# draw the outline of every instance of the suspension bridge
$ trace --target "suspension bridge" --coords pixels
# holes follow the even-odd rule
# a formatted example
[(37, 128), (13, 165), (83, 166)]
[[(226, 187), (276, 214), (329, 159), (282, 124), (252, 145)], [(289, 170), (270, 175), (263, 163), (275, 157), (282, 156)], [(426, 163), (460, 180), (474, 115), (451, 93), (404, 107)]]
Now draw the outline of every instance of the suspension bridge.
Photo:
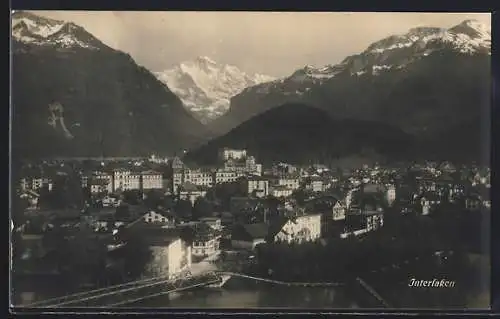
[[(70, 308), (89, 307), (100, 308), (121, 307), (138, 303), (143, 300), (154, 298), (176, 292), (213, 285), (220, 285), (223, 281), (222, 277), (224, 276), (244, 278), (256, 281), (291, 287), (335, 287), (344, 285), (344, 283), (338, 282), (289, 282), (252, 276), (240, 273), (230, 272), (216, 271), (194, 276), (188, 276), (183, 278), (171, 279), (167, 276), (163, 276), (135, 281), (127, 283), (99, 289), (44, 300), (21, 306), (29, 308)], [(358, 277), (357, 282), (379, 301), (384, 307), (389, 307), (388, 303), (367, 284)]]
[(342, 286), (344, 283), (339, 283), (317, 282), (288, 282), (257, 277), (239, 273), (227, 272), (217, 272), (221, 275), (225, 275), (233, 277), (237, 277), (255, 280), (256, 281), (265, 282), (279, 285), (290, 286), (313, 287), (329, 287)]
[(176, 279), (171, 279), (167, 276), (163, 276), (135, 281), (127, 283), (54, 298), (39, 301), (23, 306), (30, 308), (52, 308), (69, 307), (73, 308), (84, 307), (115, 307), (124, 306), (171, 293), (205, 286), (221, 284), (223, 276), (238, 277), (285, 286), (322, 287), (340, 286), (343, 283), (324, 283), (320, 282), (316, 283), (304, 282), (289, 282), (257, 277), (239, 273), (217, 271), (205, 273), (197, 276), (192, 276)]

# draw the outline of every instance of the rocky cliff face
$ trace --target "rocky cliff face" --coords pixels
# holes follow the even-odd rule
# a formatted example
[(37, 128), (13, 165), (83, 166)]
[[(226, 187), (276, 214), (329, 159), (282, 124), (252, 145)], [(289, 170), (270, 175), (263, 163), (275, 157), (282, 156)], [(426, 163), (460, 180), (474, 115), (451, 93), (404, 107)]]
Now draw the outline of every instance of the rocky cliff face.
[(12, 111), (13, 151), (20, 156), (119, 156), (145, 155), (153, 152), (167, 154), (172, 154), (204, 139), (207, 134), (205, 127), (185, 110), (179, 98), (146, 69), (136, 64), (128, 54), (110, 48), (79, 26), (69, 22), (48, 19), (25, 12), (15, 12), (12, 17)]

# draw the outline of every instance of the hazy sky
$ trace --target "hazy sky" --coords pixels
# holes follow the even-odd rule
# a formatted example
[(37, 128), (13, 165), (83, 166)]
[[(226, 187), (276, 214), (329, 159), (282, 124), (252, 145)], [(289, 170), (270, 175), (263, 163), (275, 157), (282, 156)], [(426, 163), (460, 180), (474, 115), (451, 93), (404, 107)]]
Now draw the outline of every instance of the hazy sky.
[(337, 63), (347, 56), (364, 50), (373, 42), (393, 34), (403, 34), (413, 27), (424, 26), (451, 27), (467, 19), (476, 19), (491, 26), (491, 15), (487, 13), (359, 13), (257, 12), (175, 12), (71, 11), (39, 11), (34, 13), (79, 24), (110, 46), (128, 53), (140, 64), (153, 71), (160, 71), (180, 62), (192, 59), (201, 55), (208, 56), (217, 62), (233, 64), (245, 71), (280, 76), (289, 75), (296, 69), (308, 64), (318, 66)]

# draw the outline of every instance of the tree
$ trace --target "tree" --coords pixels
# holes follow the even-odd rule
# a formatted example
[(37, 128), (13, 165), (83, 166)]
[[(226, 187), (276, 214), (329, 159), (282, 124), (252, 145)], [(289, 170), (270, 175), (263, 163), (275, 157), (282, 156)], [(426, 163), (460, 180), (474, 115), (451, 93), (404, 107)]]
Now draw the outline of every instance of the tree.
[(52, 207), (52, 196), (50, 191), (49, 190), (48, 185), (43, 185), (39, 190), (39, 194), (40, 196), (38, 200), (38, 207), (41, 209), (48, 209)]
[(180, 234), (179, 234), (181, 239), (190, 245), (192, 244), (195, 236), (195, 231), (193, 228), (189, 227), (184, 227), (180, 230)]
[(213, 207), (212, 203), (207, 200), (206, 198), (200, 197), (198, 198), (197, 198), (194, 204), (192, 212), (193, 212), (193, 218), (195, 219), (199, 219), (199, 218), (212, 216), (213, 211)]
[(121, 205), (116, 208), (115, 217), (118, 219), (126, 219), (130, 218), (131, 214), (130, 213), (129, 206), (127, 205)]
[(66, 195), (66, 181), (64, 176), (56, 176), (53, 181), (53, 185), (52, 189), (49, 194), (50, 202), (50, 207), (56, 209), (62, 209), (67, 207), (68, 205), (68, 198)]
[(15, 195), (13, 195), (14, 197), (12, 200), (12, 207), (11, 218), (12, 222), (14, 225), (14, 229), (18, 228), (26, 222), (25, 211), (28, 207), (28, 200)]
[(73, 208), (82, 208), (84, 201), (84, 193), (81, 184), (80, 180), (76, 174), (71, 174), (69, 175), (57, 175), (54, 179), (53, 187), (50, 193), (51, 203), (51, 207), (56, 209)]
[(208, 200), (214, 201), (218, 200), (216, 192), (216, 188), (219, 186), (217, 184), (215, 187), (211, 187), (211, 188), (207, 190), (207, 192), (205, 196)]
[(138, 190), (124, 190), (122, 194), (125, 202), (130, 204), (133, 205), (137, 205), (141, 202), (142, 198), (142, 195), (140, 191)]
[(89, 185), (86, 185), (88, 186), (82, 188), (82, 191), (83, 197), (85, 201), (89, 201), (92, 198), (91, 189)]
[(140, 232), (133, 229), (133, 228), (123, 229), (124, 233), (122, 237), (126, 244), (118, 253), (118, 258), (122, 258), (124, 261), (125, 272), (131, 280), (140, 277), (144, 273), (146, 265), (152, 260), (153, 256), (151, 251), (147, 243)]
[[(222, 206), (225, 210), (229, 210), (229, 205), (231, 197), (239, 197), (247, 195), (241, 190), (239, 182), (233, 182), (229, 183), (216, 184), (215, 188), (215, 198), (221, 201)], [(211, 194), (208, 198), (213, 197)]]
[(292, 194), (292, 198), (294, 198), (297, 203), (297, 204), (302, 205), (304, 204), (307, 197), (306, 193), (304, 189), (297, 189), (299, 190), (295, 190)]
[(67, 194), (70, 198), (69, 203), (71, 207), (80, 208), (84, 206), (85, 200), (83, 189), (81, 183), (80, 177), (73, 171), (72, 172), (69, 176), (68, 174), (67, 187)]
[(164, 196), (162, 192), (158, 190), (151, 190), (146, 193), (145, 194), (145, 198), (144, 202), (147, 207), (153, 209), (155, 209), (163, 205), (165, 201)]
[(265, 203), (267, 208), (272, 211), (277, 211), (282, 203), (282, 201), (281, 200), (272, 195), (268, 195), (265, 200)]
[(192, 206), (191, 201), (185, 199), (181, 199), (177, 201), (175, 207), (175, 211), (178, 215), (178, 216), (187, 218), (192, 216)]
[(77, 231), (72, 239), (63, 241), (58, 248), (58, 252), (60, 255), (60, 261), (65, 262), (68, 269), (68, 279), (74, 280), (74, 283), (97, 283), (101, 281), (102, 271), (105, 267), (107, 251), (105, 243), (93, 234), (92, 229), (82, 226), (82, 228)]
[(175, 205), (175, 203), (174, 196), (170, 195), (171, 196), (165, 196), (163, 200), (163, 207), (168, 210), (174, 209)]

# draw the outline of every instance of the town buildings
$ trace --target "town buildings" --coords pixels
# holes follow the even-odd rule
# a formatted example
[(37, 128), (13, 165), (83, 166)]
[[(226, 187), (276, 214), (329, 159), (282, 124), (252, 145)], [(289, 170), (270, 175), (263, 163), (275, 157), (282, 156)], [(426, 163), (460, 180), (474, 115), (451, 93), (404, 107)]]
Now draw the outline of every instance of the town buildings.
[(141, 177), (140, 173), (136, 172), (126, 169), (117, 169), (113, 171), (112, 180), (113, 178), (113, 191), (139, 190), (141, 185)]
[(274, 176), (288, 176), (294, 174), (300, 175), (298, 174), (300, 173), (297, 168), (297, 167), (287, 163), (278, 163), (274, 165), (273, 165), (271, 169), (271, 174)]
[(266, 243), (268, 235), (269, 229), (269, 225), (266, 223), (256, 223), (254, 224), (239, 224), (235, 225), (232, 231), (231, 240), (232, 247), (236, 249), (253, 250), (255, 249), (257, 245)]
[(175, 218), (174, 218), (170, 216), (166, 216), (154, 211), (150, 211), (145, 214), (144, 214), (143, 218), (146, 223), (158, 224), (172, 227), (175, 226)]
[(390, 185), (389, 187), (388, 185), (387, 191), (386, 198), (389, 206), (392, 206), (396, 199), (396, 189), (394, 185)]
[(178, 193), (179, 199), (188, 200), (190, 201), (193, 206), (194, 204), (198, 198), (203, 197), (205, 196), (207, 192), (207, 188), (205, 187), (199, 186), (189, 182), (184, 183), (178, 187)]
[(345, 217), (345, 232), (340, 235), (343, 239), (344, 238), (351, 234), (358, 235), (379, 229), (384, 225), (384, 211), (381, 200), (384, 197), (379, 197), (380, 193), (358, 191), (353, 193), (353, 197), (350, 206), (347, 210)]
[(299, 189), (300, 187), (300, 180), (298, 176), (296, 175), (289, 174), (285, 175), (281, 174), (283, 175), (277, 175), (271, 178), (271, 185), (274, 186), (283, 186), (293, 191)]
[(209, 226), (216, 231), (220, 231), (223, 229), (222, 222), (221, 218), (217, 217), (201, 217), (203, 218), (199, 218), (199, 221)]
[(35, 176), (33, 177), (27, 177), (21, 178), (20, 183), (21, 190), (30, 190), (37, 191), (43, 187), (46, 187), (49, 191), (52, 190), (53, 184), (52, 180), (49, 178)]
[(238, 160), (240, 160), (246, 158), (247, 154), (246, 150), (240, 150), (236, 149), (224, 148), (221, 152), (221, 158), (225, 161), (227, 161), (231, 159)]
[(192, 261), (191, 252), (191, 247), (177, 235), (172, 232), (168, 229), (160, 228), (149, 228), (144, 233), (144, 239), (152, 253), (153, 257), (151, 261), (146, 265), (143, 277), (148, 278), (162, 276), (166, 276), (169, 278), (174, 278), (184, 270), (190, 269)]
[(142, 171), (136, 172), (137, 171), (119, 169), (113, 171), (113, 191), (136, 190), (142, 190), (140, 191), (155, 189), (163, 189), (163, 178), (161, 173), (150, 170), (146, 171)]
[(310, 176), (306, 181), (306, 189), (307, 189), (313, 192), (322, 192), (325, 190), (323, 180), (321, 177), (317, 176)]
[(210, 256), (214, 254), (219, 251), (220, 240), (221, 236), (217, 230), (210, 226), (205, 223), (201, 222), (196, 224), (194, 228), (194, 234), (192, 246), (192, 252), (193, 256), (198, 257), (205, 257)]
[(153, 171), (154, 170), (147, 170), (149, 171), (145, 171), (141, 172), (141, 182), (142, 190), (147, 190), (158, 189), (160, 190), (164, 188), (163, 181), (163, 177), (161, 173)]
[(246, 169), (246, 173), (251, 174), (249, 175), (261, 176), (262, 174), (262, 164), (257, 163), (255, 157), (251, 156), (249, 156), (248, 158), (247, 156), (245, 163)]
[(229, 183), (237, 181), (240, 177), (242, 177), (246, 175), (244, 171), (240, 171), (232, 170), (229, 168), (218, 168), (215, 174), (215, 180), (216, 184)]
[(307, 214), (309, 215), (293, 216), (276, 223), (274, 230), (270, 235), (275, 242), (300, 243), (318, 240), (321, 236), (322, 223), (321, 222), (321, 214)]
[(293, 191), (290, 187), (278, 185), (276, 186), (271, 187), (270, 192), (271, 195), (277, 198), (285, 198), (290, 197), (293, 193)]
[(242, 179), (241, 182), (242, 182), (245, 189), (246, 194), (250, 196), (261, 197), (265, 197), (269, 195), (269, 182), (267, 179), (255, 176), (250, 176), (250, 177)]
[(184, 168), (183, 176), (183, 180), (182, 178), (183, 183), (191, 183), (198, 186), (207, 187), (212, 187), (214, 183), (213, 182), (213, 173), (211, 170), (207, 169), (200, 169), (202, 168), (194, 169)]
[(179, 186), (187, 182), (206, 188), (211, 188), (218, 184), (229, 183), (236, 182), (239, 178), (247, 176), (260, 176), (262, 173), (262, 165), (256, 162), (255, 156), (247, 156), (246, 150), (223, 149), (220, 154), (220, 159), (223, 163), (217, 167), (205, 168), (191, 168), (186, 165), (177, 157), (173, 159), (171, 164), (172, 172), (172, 190), (174, 194), (178, 193)]
[(38, 204), (40, 196), (40, 194), (35, 191), (28, 189), (26, 190), (24, 190), (19, 193), (20, 198), (24, 199), (27, 201), (28, 205), (27, 209), (35, 209), (39, 206)]
[[(200, 259), (215, 254), (220, 250), (221, 232), (230, 242), (233, 249), (254, 250), (259, 244), (275, 242), (297, 244), (314, 241), (322, 237), (342, 237), (365, 234), (378, 230), (395, 215), (413, 210), (424, 215), (431, 215), (446, 203), (452, 203), (451, 207), (479, 213), (490, 207), (488, 176), (472, 172), (461, 179), (435, 168), (429, 170), (424, 167), (410, 173), (404, 169), (367, 168), (354, 170), (327, 170), (323, 168), (297, 167), (281, 163), (262, 169), (254, 158), (245, 152), (228, 152), (224, 158), (225, 162), (213, 167), (187, 167), (178, 157), (168, 162), (172, 170), (171, 176), (166, 164), (146, 166), (139, 166), (134, 162), (109, 167), (102, 165), (86, 170), (92, 172), (81, 175), (81, 187), (89, 187), (92, 197), (92, 209), (78, 207), (72, 211), (65, 210), (58, 218), (52, 219), (53, 212), (45, 212), (36, 207), (40, 194), (30, 189), (47, 185), (54, 178), (50, 174), (23, 176), (18, 194), (31, 202), (31, 209), (25, 211), (26, 216), (47, 219), (46, 228), (55, 220), (63, 229), (71, 229), (76, 232), (82, 224), (88, 224), (95, 233), (104, 236), (124, 226), (143, 224), (142, 234), (155, 256), (147, 268), (147, 274), (165, 274), (172, 276), (190, 265), (192, 256)], [(159, 196), (157, 208), (145, 207), (152, 204), (140, 195), (135, 206), (127, 194), (120, 194), (120, 190), (141, 190), (162, 189), (166, 185), (163, 178), (168, 178), (175, 192), (166, 196), (164, 192), (151, 192), (152, 197)], [(211, 209), (197, 220), (181, 212), (179, 200), (186, 199), (193, 205), (199, 197), (204, 197)], [(184, 226), (194, 228), (192, 242), (184, 239), (178, 240), (176, 232)], [(210, 190), (219, 184), (238, 182), (230, 187), (221, 187), (207, 196)], [(125, 206), (129, 207), (130, 216), (120, 216), (119, 211)], [(165, 175), (153, 170), (165, 170)], [(242, 185), (242, 189), (232, 186)]]
[(332, 219), (335, 221), (345, 220), (346, 216), (346, 208), (343, 203), (339, 200), (337, 200), (334, 205), (332, 209), (333, 211), (332, 215)]

